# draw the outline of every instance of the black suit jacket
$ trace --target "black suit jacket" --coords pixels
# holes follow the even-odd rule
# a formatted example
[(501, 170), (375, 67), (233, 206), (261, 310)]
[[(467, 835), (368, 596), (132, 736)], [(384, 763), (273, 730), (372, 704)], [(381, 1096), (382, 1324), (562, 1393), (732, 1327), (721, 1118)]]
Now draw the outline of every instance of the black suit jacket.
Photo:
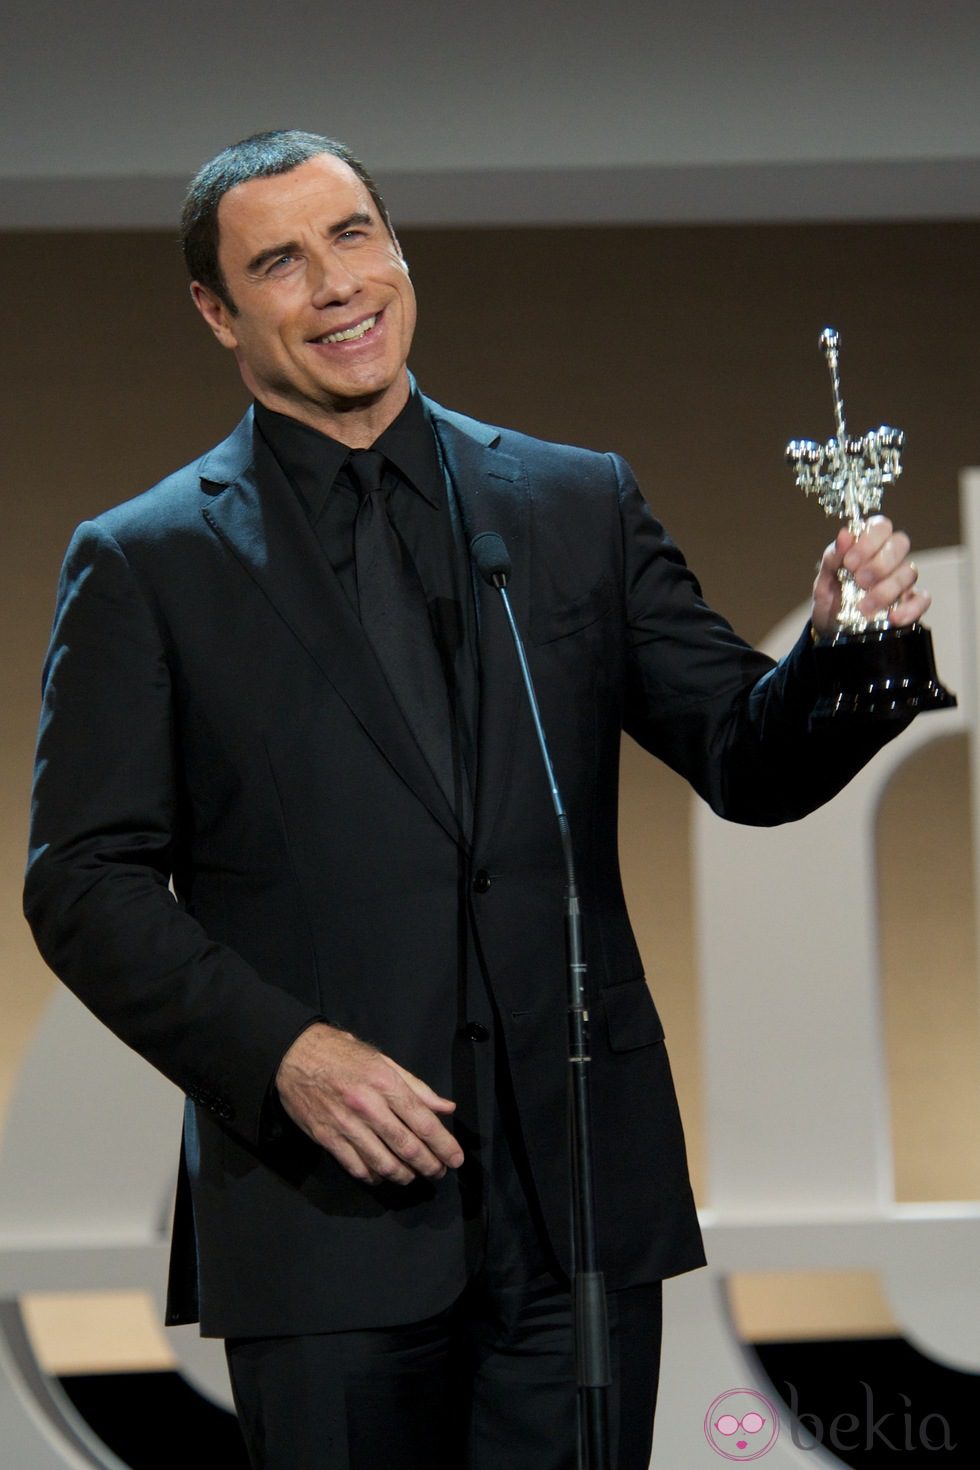
[[(269, 1105), (270, 1084), (287, 1045), (317, 1015), (371, 1040), (446, 1096), (467, 1091), (465, 1019), (491, 995), (544, 1216), (557, 1256), (568, 1257), (563, 869), (554, 818), (497, 593), (476, 582), (481, 684), (475, 827), (468, 842), (412, 740), (360, 628), (293, 494), (270, 468), (258, 482), (250, 414), (224, 443), (148, 492), (78, 528), (66, 558), (45, 679), (26, 908), (46, 961), (99, 1017), (187, 1093), (184, 1158), (176, 1219), (170, 1320), (200, 1319), (206, 1333), (246, 1335), (323, 1330), (423, 1318), (445, 1307), (463, 1286), (467, 1264), (465, 1183), (455, 1176), (406, 1188), (358, 1185)], [(618, 751), (622, 728), (681, 773), (723, 815), (765, 824), (798, 817), (837, 790), (881, 740), (809, 733), (813, 688), (808, 636), (779, 666), (744, 644), (704, 602), (679, 553), (646, 508), (623, 461), (489, 427), (429, 404), (446, 469), (456, 488), (468, 536), (497, 530), (513, 555), (512, 590), (575, 839), (581, 875), (590, 988), (600, 1244), (610, 1288), (680, 1272), (703, 1261), (663, 1034), (624, 907), (616, 849)]]

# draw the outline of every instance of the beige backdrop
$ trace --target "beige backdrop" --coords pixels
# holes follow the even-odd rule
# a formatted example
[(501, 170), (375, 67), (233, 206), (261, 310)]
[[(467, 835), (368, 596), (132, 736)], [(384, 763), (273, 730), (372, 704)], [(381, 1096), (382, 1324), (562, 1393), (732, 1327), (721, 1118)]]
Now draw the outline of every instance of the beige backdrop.
[[(828, 321), (842, 332), (844, 388), (850, 426), (857, 432), (889, 420), (907, 431), (906, 472), (887, 507), (924, 548), (958, 541), (956, 471), (980, 460), (980, 329), (979, 224), (411, 231), (403, 239), (422, 307), (413, 366), (427, 392), (456, 408), (552, 438), (621, 451), (630, 459), (656, 512), (687, 551), (710, 600), (754, 640), (804, 597), (829, 526), (795, 488), (781, 455), (791, 436), (827, 437), (832, 429), (829, 385), (816, 337)], [(26, 1041), (53, 983), (36, 956), (18, 911), (37, 686), (61, 553), (77, 521), (133, 494), (224, 435), (246, 402), (230, 358), (215, 345), (192, 311), (174, 241), (162, 232), (0, 236), (0, 266), (8, 300), (2, 389), (4, 720), (0, 854), (3, 1027), (0, 1031), (0, 1113)], [(976, 1152), (976, 989), (964, 749), (949, 741), (905, 771), (881, 813), (884, 1004), (900, 1198), (974, 1197), (980, 1190)], [(623, 844), (627, 888), (644, 955), (665, 1017), (702, 1202), (696, 999), (688, 872), (688, 792), (677, 779), (629, 746), (624, 753)]]

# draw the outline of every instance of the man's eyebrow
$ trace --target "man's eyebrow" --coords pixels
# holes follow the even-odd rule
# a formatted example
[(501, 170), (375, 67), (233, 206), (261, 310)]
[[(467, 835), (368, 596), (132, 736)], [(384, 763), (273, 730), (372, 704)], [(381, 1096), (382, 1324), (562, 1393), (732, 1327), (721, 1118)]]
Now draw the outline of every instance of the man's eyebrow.
[(250, 272), (257, 272), (268, 262), (280, 256), (292, 254), (299, 250), (299, 244), (295, 241), (286, 241), (263, 249), (247, 263), (246, 270)]
[(374, 217), (366, 211), (356, 211), (330, 227), (329, 234), (335, 236), (354, 226), (372, 226), (375, 222)]
[[(260, 271), (264, 265), (280, 256), (297, 253), (301, 248), (297, 241), (285, 241), (260, 250), (247, 264), (246, 270), (253, 273)], [(365, 211), (356, 211), (330, 226), (327, 232), (333, 239), (354, 226), (372, 226), (375, 222), (373, 216)]]

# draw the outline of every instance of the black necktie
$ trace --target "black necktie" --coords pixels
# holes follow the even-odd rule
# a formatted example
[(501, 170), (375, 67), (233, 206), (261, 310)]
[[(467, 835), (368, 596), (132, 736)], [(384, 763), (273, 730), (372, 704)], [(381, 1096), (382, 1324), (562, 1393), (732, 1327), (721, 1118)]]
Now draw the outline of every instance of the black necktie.
[(434, 637), (425, 596), (414, 565), (389, 516), (384, 487), (386, 457), (376, 449), (351, 452), (348, 467), (361, 499), (353, 531), (359, 616), (389, 685), (420, 748), (450, 803), (455, 807), (450, 713), (447, 686)]

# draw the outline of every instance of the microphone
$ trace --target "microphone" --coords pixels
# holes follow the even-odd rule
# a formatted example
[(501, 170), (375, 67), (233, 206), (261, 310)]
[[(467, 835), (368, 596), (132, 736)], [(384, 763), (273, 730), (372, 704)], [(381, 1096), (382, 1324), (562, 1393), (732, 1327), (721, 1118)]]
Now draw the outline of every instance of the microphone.
[(558, 823), (566, 873), (564, 908), (568, 1002), (569, 1111), (572, 1152), (572, 1200), (574, 1332), (578, 1392), (582, 1408), (579, 1427), (580, 1463), (594, 1470), (609, 1470), (609, 1442), (605, 1390), (611, 1382), (609, 1336), (604, 1278), (598, 1259), (589, 1070), (590, 1060), (585, 960), (579, 898), (569, 823), (553, 769), (529, 666), (506, 588), (513, 568), (505, 543), (499, 533), (487, 531), (472, 537), (469, 550), (481, 578), (500, 593), (513, 639)]
[(561, 832), (562, 846), (570, 893), (577, 898), (576, 882), (572, 849), (567, 817), (557, 784), (523, 643), (514, 616), (506, 588), (512, 571), (512, 562), (502, 537), (497, 532), (487, 531), (474, 536), (470, 543), (470, 551), (479, 573), (485, 582), (500, 592), (513, 639), (556, 814)]
[(479, 573), (488, 584), (502, 591), (507, 586), (512, 570), (512, 563), (504, 541), (498, 533), (489, 531), (480, 533), (471, 540), (470, 549)]

